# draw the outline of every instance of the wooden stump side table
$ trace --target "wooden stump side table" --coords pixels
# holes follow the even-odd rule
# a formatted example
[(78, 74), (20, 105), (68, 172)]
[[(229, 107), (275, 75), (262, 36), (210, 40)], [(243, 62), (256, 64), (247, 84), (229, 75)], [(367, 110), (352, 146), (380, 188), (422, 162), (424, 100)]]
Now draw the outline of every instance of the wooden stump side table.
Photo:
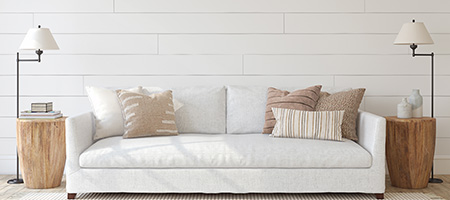
[(23, 179), (27, 188), (38, 189), (43, 189), (57, 187), (61, 184), (66, 158), (65, 131), (65, 121), (66, 117), (55, 119), (17, 119), (17, 137), (19, 160)]
[(436, 131), (436, 119), (428, 117), (416, 118), (400, 119), (396, 117), (386, 117), (387, 122), (386, 137), (386, 155), (389, 173), (392, 185), (400, 188), (415, 189), (423, 188), (427, 187), (433, 162), (435, 149)]

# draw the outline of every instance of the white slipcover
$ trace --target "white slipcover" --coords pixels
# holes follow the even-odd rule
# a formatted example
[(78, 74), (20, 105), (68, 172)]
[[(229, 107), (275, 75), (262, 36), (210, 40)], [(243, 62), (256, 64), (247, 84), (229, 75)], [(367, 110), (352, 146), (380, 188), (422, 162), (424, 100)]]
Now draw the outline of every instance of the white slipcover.
[[(100, 149), (101, 155), (115, 159), (120, 156), (124, 156), (116, 161), (129, 158), (133, 162), (147, 155), (134, 156), (134, 153), (144, 154), (145, 148), (139, 148), (146, 140), (136, 139), (135, 149), (131, 145), (121, 145), (113, 142), (116, 138), (100, 140), (96, 144), (93, 138), (95, 131), (95, 121), (92, 113), (87, 113), (66, 119), (66, 150), (67, 154), (66, 171), (66, 192), (71, 193), (108, 192), (144, 192), (165, 193), (169, 192), (184, 193), (196, 192), (209, 193), (229, 192), (234, 193), (242, 193), (259, 192), (263, 193), (284, 192), (300, 193), (315, 192), (346, 192), (385, 193), (385, 144), (386, 122), (384, 118), (367, 112), (360, 112), (357, 121), (357, 132), (359, 139), (358, 143), (351, 142), (347, 145), (359, 145), (359, 153), (366, 151), (370, 154), (371, 160), (370, 167), (316, 168), (286, 168), (280, 167), (263, 168), (259, 165), (256, 169), (251, 167), (191, 168), (187, 167), (175, 168), (145, 168), (105, 167), (97, 168), (83, 167), (89, 161), (85, 161), (81, 158)], [(246, 139), (246, 134), (238, 135), (226, 135), (192, 134), (193, 138), (203, 136), (204, 141), (213, 138), (227, 138), (216, 146), (217, 151), (221, 148), (230, 155), (235, 155), (228, 162), (240, 165), (273, 164), (268, 162), (264, 163), (264, 156), (273, 156), (270, 154), (256, 154), (240, 155), (239, 152), (245, 151), (249, 148), (233, 145), (225, 145), (229, 140), (228, 136), (241, 136)], [(255, 134), (249, 135), (247, 139), (255, 143), (264, 142), (264, 139), (275, 141), (280, 138), (270, 138), (265, 135)], [(102, 141), (109, 142), (116, 148), (128, 150), (125, 154), (120, 154), (121, 150), (113, 150), (106, 148), (101, 148)], [(185, 138), (181, 133), (182, 143), (193, 140), (188, 133)], [(181, 145), (166, 144), (177, 148), (191, 146), (187, 144)], [(328, 141), (315, 141), (309, 145), (313, 149), (315, 144), (319, 144)], [(185, 149), (179, 152), (193, 152), (198, 147)], [(159, 164), (171, 164), (176, 162), (158, 160)], [(292, 153), (291, 147), (280, 147), (284, 151)], [(296, 162), (288, 158), (289, 166)], [(141, 160), (157, 163), (155, 161), (150, 161), (146, 158)], [(238, 157), (245, 158), (237, 163)], [(257, 162), (248, 158), (261, 159)], [(301, 145), (294, 147), (301, 150)], [(190, 162), (183, 161), (184, 166)], [(222, 113), (221, 109), (216, 111), (218, 113)], [(251, 137), (259, 137), (258, 140)], [(199, 142), (199, 138), (193, 141)], [(220, 118), (215, 120), (224, 121)], [(362, 159), (354, 157), (355, 160)], [(190, 105), (185, 103), (185, 107)], [(91, 159), (96, 159), (94, 155)], [(367, 163), (363, 159), (362, 163)]]
[(371, 166), (372, 157), (366, 150), (356, 143), (350, 140), (340, 141), (311, 140), (307, 139), (274, 138), (266, 134), (250, 134), (183, 134), (171, 137), (151, 137), (131, 139), (123, 139), (119, 137), (106, 138), (95, 143), (80, 155), (80, 166), (87, 168), (367, 168)]

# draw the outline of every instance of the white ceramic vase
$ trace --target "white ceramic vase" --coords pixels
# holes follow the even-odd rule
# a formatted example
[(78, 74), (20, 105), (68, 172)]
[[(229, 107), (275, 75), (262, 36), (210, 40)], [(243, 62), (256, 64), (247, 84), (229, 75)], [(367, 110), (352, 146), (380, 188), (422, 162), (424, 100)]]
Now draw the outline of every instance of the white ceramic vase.
[(397, 117), (400, 118), (411, 118), (413, 114), (412, 113), (412, 105), (408, 103), (408, 102), (407, 98), (403, 98), (401, 104), (400, 102), (397, 106)]
[(413, 89), (412, 92), (413, 93), (409, 96), (408, 101), (411, 104), (412, 108), (412, 117), (415, 118), (419, 118), (423, 117), (423, 98), (420, 94), (420, 90), (418, 89)]

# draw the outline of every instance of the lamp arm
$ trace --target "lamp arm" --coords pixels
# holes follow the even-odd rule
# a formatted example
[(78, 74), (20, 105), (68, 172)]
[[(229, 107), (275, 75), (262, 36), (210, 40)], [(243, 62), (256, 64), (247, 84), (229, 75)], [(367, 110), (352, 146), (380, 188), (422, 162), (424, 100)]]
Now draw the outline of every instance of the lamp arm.
[(38, 55), (38, 58), (36, 59), (20, 59), (19, 56), (19, 52), (17, 52), (17, 62), (41, 62), (41, 56), (43, 53), (43, 51), (39, 49), (34, 52)]

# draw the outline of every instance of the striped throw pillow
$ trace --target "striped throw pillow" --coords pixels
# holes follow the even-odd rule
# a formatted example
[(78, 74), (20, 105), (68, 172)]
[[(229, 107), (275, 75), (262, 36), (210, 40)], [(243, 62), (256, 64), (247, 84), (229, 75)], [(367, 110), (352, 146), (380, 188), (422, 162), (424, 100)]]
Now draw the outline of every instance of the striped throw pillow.
[(276, 123), (272, 133), (273, 137), (299, 138), (310, 139), (331, 140), (342, 141), (342, 133), (341, 128), (345, 110), (337, 111), (306, 111), (289, 109), (277, 108), (272, 108), (272, 110), (276, 119)]
[(118, 90), (117, 94), (122, 110), (124, 121), (124, 128), (125, 132), (122, 138), (130, 138), (152, 136), (159, 136), (178, 135), (178, 132), (175, 121), (175, 114), (172, 96), (172, 91), (165, 91), (165, 92), (148, 95), (130, 92), (125, 90)]

